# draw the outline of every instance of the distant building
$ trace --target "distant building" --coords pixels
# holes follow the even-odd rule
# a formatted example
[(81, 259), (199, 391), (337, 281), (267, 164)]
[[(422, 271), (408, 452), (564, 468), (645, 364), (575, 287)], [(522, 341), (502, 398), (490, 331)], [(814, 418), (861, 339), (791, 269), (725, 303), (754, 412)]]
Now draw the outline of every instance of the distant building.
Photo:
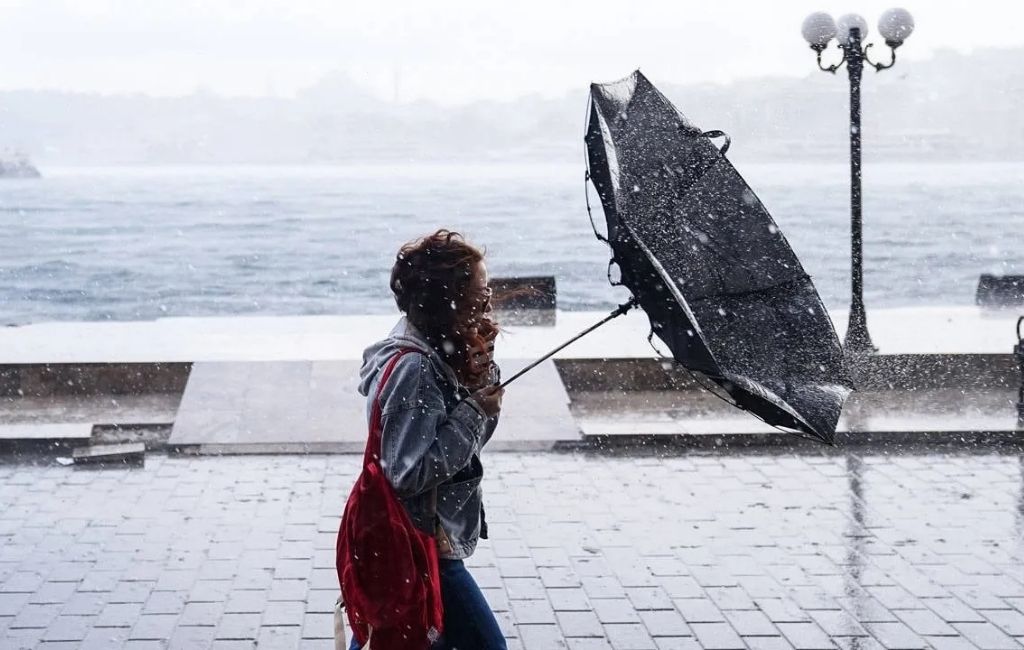
[(27, 156), (23, 152), (17, 151), (7, 151), (0, 155), (0, 178), (37, 178), (41, 177), (39, 170), (29, 161)]

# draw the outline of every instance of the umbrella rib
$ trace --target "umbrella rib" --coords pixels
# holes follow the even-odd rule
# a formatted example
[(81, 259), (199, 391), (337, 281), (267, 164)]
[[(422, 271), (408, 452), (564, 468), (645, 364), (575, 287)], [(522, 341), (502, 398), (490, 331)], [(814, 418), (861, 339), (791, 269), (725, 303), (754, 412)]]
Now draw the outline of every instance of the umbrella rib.
[[(802, 439), (818, 442), (823, 442), (818, 438), (807, 434), (797, 429), (787, 429), (769, 422), (758, 413), (743, 408), (714, 389), (715, 385), (706, 383), (697, 373), (684, 364), (673, 358), (664, 356), (653, 345), (652, 341), (653, 329), (648, 336), (648, 342), (658, 355), (662, 358), (668, 359), (685, 369), (693, 381), (699, 385), (707, 392), (729, 406), (748, 413), (769, 426), (788, 435), (794, 435)], [(705, 372), (699, 373), (712, 379), (727, 380), (723, 375), (711, 375)], [(797, 417), (791, 412), (791, 416)]]
[[(817, 442), (824, 442), (832, 446), (836, 446), (834, 442), (827, 442), (797, 429), (788, 429), (776, 424), (771, 423), (759, 414), (755, 412), (741, 407), (737, 404), (730, 401), (711, 388), (695, 374), (693, 370), (682, 364), (677, 361), (688, 373), (693, 380), (701, 386), (704, 390), (731, 407), (738, 409), (753, 416), (774, 429), (788, 435), (793, 435), (801, 439)], [(719, 379), (725, 380), (724, 377), (718, 376)], [(706, 375), (714, 379), (716, 376)]]
[[(638, 239), (630, 226), (625, 224), (626, 228), (649, 259), (662, 276), (669, 279), (671, 285), (668, 289), (677, 295), (677, 300), (685, 310), (692, 325), (700, 336), (704, 339), (688, 301), (682, 294), (671, 280), (664, 268), (653, 255), (649, 248), (642, 241)], [(730, 405), (753, 415), (770, 426), (786, 433), (791, 432), (768, 422), (759, 414), (729, 402), (713, 391), (709, 390), (699, 379), (698, 383), (712, 394)], [(804, 419), (787, 410), (789, 415), (799, 420)], [(693, 376), (692, 371), (683, 364), (681, 365)], [(709, 346), (708, 351), (714, 360), (714, 354)], [(786, 282), (794, 282), (804, 278), (796, 278)], [(780, 286), (787, 283), (785, 282), (774, 286)], [(769, 288), (757, 290), (763, 291)], [(719, 378), (725, 380), (725, 376)]]

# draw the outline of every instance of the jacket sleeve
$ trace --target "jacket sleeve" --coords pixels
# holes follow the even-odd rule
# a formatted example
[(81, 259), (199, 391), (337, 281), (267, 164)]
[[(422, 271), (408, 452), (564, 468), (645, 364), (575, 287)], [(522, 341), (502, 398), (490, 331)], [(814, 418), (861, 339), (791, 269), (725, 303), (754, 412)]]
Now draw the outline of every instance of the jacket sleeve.
[(408, 353), (398, 361), (380, 396), (382, 419), (382, 465), (385, 475), (400, 496), (407, 497), (424, 492), (446, 481), (468, 464), (479, 447), (487, 418), (474, 402), (465, 399), (447, 414), (443, 395), (428, 359), (420, 353)]
[[(480, 444), (481, 448), (488, 443), (493, 435), (499, 420), (500, 411), (493, 416), (486, 418)], [(491, 374), (489, 382), (490, 384), (500, 383), (501, 377), (501, 373), (499, 365), (492, 361), (491, 366)]]

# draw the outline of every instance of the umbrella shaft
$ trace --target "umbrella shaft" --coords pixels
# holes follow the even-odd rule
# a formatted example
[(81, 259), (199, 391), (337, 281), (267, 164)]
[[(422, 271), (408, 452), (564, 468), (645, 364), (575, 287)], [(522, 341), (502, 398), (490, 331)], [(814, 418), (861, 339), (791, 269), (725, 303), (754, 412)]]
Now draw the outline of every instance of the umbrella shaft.
[(540, 358), (530, 364), (499, 385), (502, 389), (513, 381), (555, 354), (577, 340), (611, 320), (625, 313), (639, 304), (635, 298), (631, 298), (628, 302), (621, 305), (602, 320), (589, 327), (564, 343), (555, 348)]

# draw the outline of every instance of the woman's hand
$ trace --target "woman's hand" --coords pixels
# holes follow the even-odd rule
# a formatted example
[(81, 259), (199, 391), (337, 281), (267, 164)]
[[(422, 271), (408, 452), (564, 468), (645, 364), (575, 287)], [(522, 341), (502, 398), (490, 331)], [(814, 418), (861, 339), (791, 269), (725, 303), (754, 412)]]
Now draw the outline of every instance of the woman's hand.
[(469, 376), (466, 385), (472, 389), (480, 389), (489, 383), (494, 354), (494, 342), (497, 335), (497, 331), (488, 319), (483, 319), (470, 330), (468, 350), (469, 360)]
[(489, 418), (500, 412), (504, 388), (494, 385), (489, 385), (474, 392), (469, 398), (475, 401)]
[(489, 381), (491, 364), (493, 360), (493, 353), (485, 350), (481, 351), (471, 347), (470, 368), (470, 373), (471, 383), (467, 385), (471, 388), (481, 388)]

